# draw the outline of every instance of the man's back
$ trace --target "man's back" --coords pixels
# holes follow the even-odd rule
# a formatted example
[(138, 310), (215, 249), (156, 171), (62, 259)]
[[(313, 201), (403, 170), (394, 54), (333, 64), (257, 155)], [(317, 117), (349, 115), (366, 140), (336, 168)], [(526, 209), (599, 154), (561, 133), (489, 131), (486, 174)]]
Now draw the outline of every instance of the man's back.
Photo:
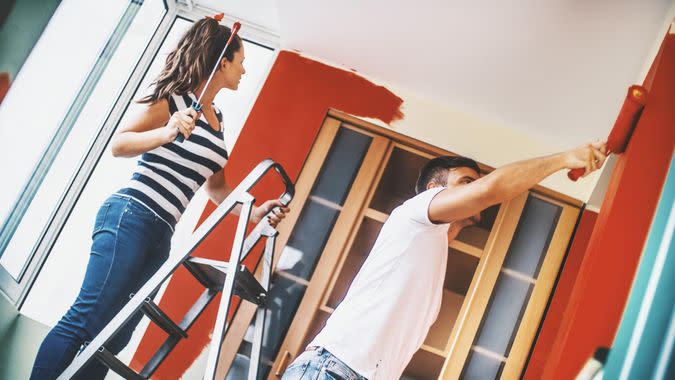
[(434, 196), (445, 188), (437, 187), (426, 191), (407, 201), (395, 210), (384, 225), (373, 248), (353, 282), (345, 298), (331, 316), (324, 328), (310, 345), (323, 347), (361, 375), (369, 379), (389, 379), (398, 378), (413, 355), (422, 344), (439, 311), (447, 259), (447, 224), (433, 224), (428, 217), (428, 207)]

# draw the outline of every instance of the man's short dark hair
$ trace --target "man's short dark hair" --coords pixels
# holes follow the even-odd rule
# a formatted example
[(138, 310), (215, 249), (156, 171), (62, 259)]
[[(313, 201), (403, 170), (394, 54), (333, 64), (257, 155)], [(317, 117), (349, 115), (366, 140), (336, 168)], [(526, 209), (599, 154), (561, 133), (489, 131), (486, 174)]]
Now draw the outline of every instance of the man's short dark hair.
[(473, 160), (469, 158), (458, 156), (442, 156), (433, 159), (426, 163), (420, 172), (415, 188), (417, 194), (418, 194), (426, 190), (427, 186), (430, 182), (433, 182), (444, 186), (447, 182), (448, 170), (453, 168), (466, 167), (474, 170), (480, 174), (480, 169), (477, 163)]

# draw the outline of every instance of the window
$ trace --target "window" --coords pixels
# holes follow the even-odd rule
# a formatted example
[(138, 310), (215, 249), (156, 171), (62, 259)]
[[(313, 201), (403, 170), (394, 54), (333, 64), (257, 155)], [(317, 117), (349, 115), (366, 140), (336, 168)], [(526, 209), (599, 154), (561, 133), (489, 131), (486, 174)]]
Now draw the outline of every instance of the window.
[[(161, 69), (168, 52), (194, 20), (215, 12), (200, 8), (188, 9), (172, 1), (152, 0), (142, 2), (117, 0), (101, 4), (78, 0), (64, 0), (31, 53), (0, 109), (0, 136), (16, 143), (0, 154), (2, 162), (12, 162), (10, 183), (0, 197), (0, 289), (18, 305), (23, 305), (22, 312), (43, 323), (52, 325), (73, 299), (79, 287), (88, 257), (92, 224), (99, 205), (111, 193), (122, 187), (131, 176), (137, 159), (113, 159), (107, 144), (132, 101), (142, 96)], [(275, 58), (275, 49), (245, 39), (246, 72), (236, 93), (221, 92), (214, 100), (224, 115), (226, 147), (231, 151), (260, 88)], [(173, 247), (179, 250), (181, 238), (190, 234), (208, 198), (201, 190), (196, 195), (177, 227)], [(274, 36), (264, 35), (259, 39), (269, 45), (275, 44)], [(35, 92), (41, 96), (39, 113), (35, 111)], [(28, 126), (32, 127), (30, 140), (26, 139)], [(8, 128), (7, 125), (21, 125), (21, 128)], [(255, 31), (244, 35), (258, 37)], [(43, 307), (47, 302), (52, 306), (47, 310)]]
[(71, 0), (62, 2), (16, 78), (0, 109), (1, 137), (8, 142), (0, 154), (0, 161), (13, 164), (5, 166), (6, 183), (0, 199), (0, 216), (2, 223), (0, 234), (0, 259), (3, 288), (8, 280), (20, 281), (33, 252), (36, 240), (49, 220), (62, 195), (70, 184), (74, 169), (85, 154), (104, 121), (166, 11), (162, 0), (151, 0), (141, 4), (120, 0), (100, 4), (83, 0)]
[[(97, 165), (49, 255), (22, 308), (22, 313), (40, 322), (50, 325), (54, 325), (67, 309), (79, 290), (88, 259), (91, 242), (91, 232), (95, 216), (99, 206), (108, 196), (126, 185), (136, 165), (137, 158), (114, 158), (107, 146)], [(235, 141), (248, 113), (250, 106), (257, 94), (258, 84), (262, 82), (274, 57), (274, 50), (244, 41), (246, 73), (243, 77), (238, 92), (222, 91), (214, 100), (223, 113), (226, 141), (229, 150)], [(148, 90), (150, 84), (162, 69), (167, 54), (173, 49), (184, 32), (192, 25), (192, 21), (180, 17), (175, 20), (158, 53), (146, 73), (133, 99), (141, 98)], [(183, 240), (191, 234), (208, 199), (205, 191), (201, 190), (196, 194), (176, 228), (171, 247), (174, 252), (181, 249)], [(49, 309), (44, 308), (44, 304), (50, 304)], [(63, 273), (67, 271), (68, 275), (65, 279)]]

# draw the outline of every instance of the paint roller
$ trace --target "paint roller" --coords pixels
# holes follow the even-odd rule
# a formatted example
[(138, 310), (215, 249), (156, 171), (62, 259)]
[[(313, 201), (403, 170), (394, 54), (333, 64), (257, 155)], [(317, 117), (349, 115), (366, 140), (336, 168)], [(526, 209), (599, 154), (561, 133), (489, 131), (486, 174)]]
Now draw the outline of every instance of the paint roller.
[[(630, 86), (625, 100), (612, 129), (608, 137), (606, 145), (607, 149), (607, 154), (619, 154), (624, 152), (627, 146), (633, 131), (640, 117), (641, 112), (646, 104), (647, 96), (647, 91), (643, 86), (637, 85)], [(569, 171), (568, 176), (573, 182), (585, 174), (585, 168), (577, 168)]]
[[(191, 106), (196, 112), (200, 112), (202, 107), (201, 100), (207, 89), (216, 71), (220, 65), (222, 59), (225, 53), (231, 42), (237, 34), (241, 26), (240, 22), (235, 22), (231, 30), (231, 34), (227, 41), (218, 58), (203, 88), (201, 93), (198, 97), (197, 100), (192, 102)], [(223, 14), (221, 13), (214, 16), (212, 18), (219, 22), (223, 19)], [(184, 142), (184, 137), (180, 132), (176, 137), (176, 141), (180, 142)]]

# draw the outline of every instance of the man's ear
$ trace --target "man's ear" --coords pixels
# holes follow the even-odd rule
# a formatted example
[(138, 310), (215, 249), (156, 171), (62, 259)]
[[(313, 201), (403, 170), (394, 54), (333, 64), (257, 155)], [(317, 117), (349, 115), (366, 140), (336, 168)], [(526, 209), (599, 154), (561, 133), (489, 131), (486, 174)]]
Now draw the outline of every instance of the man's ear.
[(439, 185), (433, 181), (431, 181), (427, 184), (426, 189), (427, 190), (428, 190), (435, 187), (438, 187)]

